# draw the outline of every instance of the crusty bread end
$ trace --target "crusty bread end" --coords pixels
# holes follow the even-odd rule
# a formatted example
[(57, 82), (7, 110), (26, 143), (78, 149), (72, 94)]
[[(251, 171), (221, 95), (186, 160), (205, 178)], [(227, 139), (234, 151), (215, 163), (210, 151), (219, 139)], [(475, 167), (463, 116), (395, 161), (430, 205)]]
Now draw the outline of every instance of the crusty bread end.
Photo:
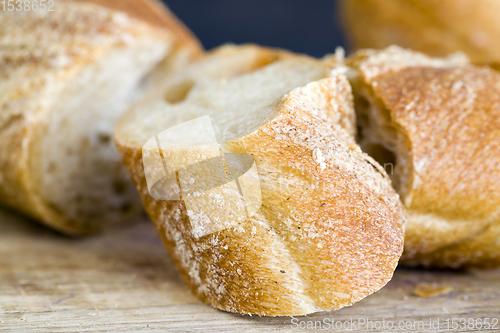
[[(282, 315), (297, 315), (337, 309), (350, 305), (381, 288), (391, 279), (403, 247), (404, 214), (399, 200), (382, 168), (354, 143), (354, 115), (351, 90), (342, 68), (336, 68), (321, 61), (276, 50), (249, 46), (226, 46), (213, 51), (203, 61), (196, 63), (157, 86), (122, 119), (115, 130), (116, 143), (139, 191), (147, 211), (181, 274), (195, 295), (216, 308), (232, 312), (273, 316)], [(213, 190), (200, 199), (205, 200), (200, 215), (215, 216), (223, 227), (211, 232), (198, 234), (196, 226), (210, 228), (206, 219), (194, 219), (186, 200), (191, 200), (188, 194), (181, 200), (154, 199), (149, 191), (144, 162), (159, 149), (170, 167), (178, 170), (194, 158), (203, 160), (208, 157), (207, 151), (188, 146), (172, 148), (145, 145), (151, 138), (160, 137), (164, 131), (204, 116), (210, 117), (222, 155), (241, 154), (253, 157), (258, 172), (259, 192), (262, 205), (252, 214), (242, 219), (235, 218), (230, 184)], [(202, 169), (184, 181), (179, 170), (179, 184), (210, 183), (216, 176), (212, 169)]]
[(463, 55), (456, 55), (446, 59), (431, 58), (422, 54), (397, 47), (391, 47), (382, 51), (364, 50), (353, 55), (347, 62), (351, 67), (350, 76), (356, 98), (361, 144), (364, 150), (377, 157), (381, 164), (394, 164), (393, 181), (408, 212), (408, 221), (403, 262), (415, 265), (450, 267), (475, 266), (491, 267), (500, 265), (500, 246), (497, 241), (500, 221), (500, 188), (496, 185), (500, 179), (500, 96), (500, 74), (487, 67), (471, 66)]
[(20, 210), (58, 230), (73, 235), (87, 234), (135, 218), (142, 210), (139, 199), (121, 162), (111, 137), (112, 128), (119, 117), (142, 92), (145, 75), (168, 55), (183, 49), (190, 53), (191, 46), (183, 47), (175, 33), (161, 26), (148, 24), (124, 13), (83, 1), (60, 1), (55, 11), (5, 12), (0, 13), (0, 39), (4, 41), (0, 56), (0, 202)]

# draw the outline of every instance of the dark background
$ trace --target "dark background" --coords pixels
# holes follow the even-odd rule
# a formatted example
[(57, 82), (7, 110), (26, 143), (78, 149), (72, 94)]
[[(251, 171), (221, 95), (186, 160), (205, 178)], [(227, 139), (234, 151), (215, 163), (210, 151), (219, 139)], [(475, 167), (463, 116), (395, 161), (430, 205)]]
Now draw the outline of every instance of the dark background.
[(346, 46), (342, 33), (336, 9), (336, 0), (163, 0), (169, 7), (198, 37), (207, 49), (229, 42), (238, 44), (251, 42), (266, 46), (279, 47), (319, 57), (335, 51), (336, 46)]

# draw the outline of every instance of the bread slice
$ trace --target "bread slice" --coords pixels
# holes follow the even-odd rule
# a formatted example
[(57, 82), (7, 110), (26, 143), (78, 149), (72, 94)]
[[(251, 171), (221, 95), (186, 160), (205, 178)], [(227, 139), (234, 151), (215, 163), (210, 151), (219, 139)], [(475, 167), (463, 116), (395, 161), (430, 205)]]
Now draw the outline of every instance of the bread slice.
[(299, 315), (345, 307), (378, 290), (390, 280), (402, 251), (404, 214), (398, 198), (382, 168), (354, 143), (355, 123), (351, 89), (342, 68), (307, 57), (250, 45), (236, 46), (229, 45), (214, 50), (204, 59), (158, 85), (126, 114), (115, 129), (115, 140), (142, 198), (145, 207), (182, 276), (199, 298), (213, 307), (232, 312), (273, 316), (282, 315)]
[(414, 264), (448, 267), (459, 267), (468, 265), (485, 266), (497, 266), (500, 262), (500, 247), (498, 230), (500, 222), (500, 189), (497, 184), (500, 179), (500, 74), (486, 67), (475, 67), (468, 64), (468, 60), (460, 54), (444, 59), (430, 58), (422, 54), (397, 47), (391, 47), (382, 51), (362, 50), (347, 60), (352, 69), (350, 76), (355, 95), (362, 148), (383, 164), (394, 164), (393, 182), (408, 212), (408, 221), (403, 262)]
[(451, 53), (461, 51), (466, 53), (475, 64), (481, 64), (496, 65), (500, 64), (500, 45), (497, 40), (500, 33), (500, 22), (498, 18), (500, 11), (500, 2), (496, 0), (348, 0), (341, 0), (339, 12), (344, 20), (345, 30), (350, 42), (354, 48), (385, 48), (391, 45), (398, 45), (416, 50), (434, 56), (445, 56)]
[[(83, 1), (62, 1), (56, 3), (54, 11), (0, 12), (0, 202), (22, 211), (58, 230), (73, 235), (81, 235), (97, 231), (116, 223), (132, 219), (142, 210), (139, 199), (121, 162), (111, 137), (112, 128), (119, 117), (142, 92), (145, 75), (164, 58), (173, 55), (176, 64), (196, 57), (201, 51), (196, 41), (187, 37), (181, 39), (176, 32), (159, 23), (141, 21), (125, 13)], [(129, 12), (135, 12), (135, 4), (144, 10), (144, 4), (150, 3), (158, 6), (157, 2), (145, 1), (137, 2), (123, 1), (129, 3)], [(169, 14), (163, 18), (174, 26), (178, 23)], [(153, 14), (162, 17), (167, 11), (163, 9)], [(113, 1), (91, 1), (107, 5)], [(176, 29), (184, 31), (180, 24)]]

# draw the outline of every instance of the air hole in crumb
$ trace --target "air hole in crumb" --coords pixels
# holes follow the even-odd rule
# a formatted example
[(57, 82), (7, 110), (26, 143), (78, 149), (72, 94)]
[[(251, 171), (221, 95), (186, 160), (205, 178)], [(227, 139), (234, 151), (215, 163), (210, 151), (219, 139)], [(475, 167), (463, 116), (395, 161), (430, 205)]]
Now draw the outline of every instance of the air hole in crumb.
[(125, 182), (121, 181), (115, 181), (113, 185), (114, 185), (114, 189), (115, 193), (119, 194), (123, 194), (126, 190), (127, 186)]
[(90, 139), (88, 137), (84, 137), (81, 141), (81, 147), (84, 149), (88, 149), (90, 146)]
[(130, 212), (131, 212), (132, 208), (132, 204), (128, 203), (124, 204), (120, 207), (121, 212), (126, 214)]
[(386, 148), (382, 145), (378, 144), (372, 144), (367, 147), (366, 152), (382, 166), (390, 177), (394, 174), (394, 169), (396, 165), (396, 158), (395, 154)]
[(98, 138), (99, 142), (100, 142), (104, 144), (108, 144), (111, 140), (111, 136), (108, 134), (102, 133), (98, 135)]
[(50, 162), (48, 166), (47, 171), (48, 173), (52, 173), (57, 172), (57, 167), (56, 163), (52, 162)]
[(165, 99), (168, 103), (173, 104), (182, 102), (187, 96), (193, 87), (195, 83), (191, 80), (186, 80), (170, 88), (164, 96)]

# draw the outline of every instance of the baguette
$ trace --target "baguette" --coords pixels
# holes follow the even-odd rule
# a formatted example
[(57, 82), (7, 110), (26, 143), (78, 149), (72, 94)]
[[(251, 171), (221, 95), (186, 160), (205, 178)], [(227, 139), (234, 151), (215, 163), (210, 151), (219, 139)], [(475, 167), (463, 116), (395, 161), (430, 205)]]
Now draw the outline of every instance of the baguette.
[(460, 51), (465, 52), (475, 64), (487, 64), (497, 68), (500, 67), (500, 44), (498, 40), (500, 33), (500, 2), (496, 0), (369, 0), (340, 0), (340, 12), (345, 24), (345, 31), (354, 49), (365, 48), (375, 48), (379, 49), (394, 45), (398, 45), (426, 53), (432, 56), (443, 56)]
[(360, 143), (363, 149), (383, 164), (395, 164), (392, 180), (409, 215), (402, 262), (413, 265), (419, 265), (456, 268), (469, 266), (484, 267), (494, 267), (500, 264), (500, 214), (500, 189), (498, 185), (500, 178), (500, 74), (487, 67), (477, 67), (470, 65), (466, 56), (457, 55), (444, 59), (431, 58), (422, 54), (397, 47), (391, 47), (382, 51), (362, 50), (352, 56), (347, 62), (352, 68), (350, 78), (354, 90), (360, 128)]
[[(72, 235), (84, 235), (136, 217), (142, 210), (138, 196), (121, 162), (111, 137), (114, 124), (120, 116), (140, 94), (143, 88), (145, 75), (164, 58), (175, 54), (177, 64), (197, 57), (201, 51), (197, 41), (164, 9), (154, 0), (130, 1), (95, 1), (56, 1), (54, 11), (0, 12), (0, 202), (23, 212), (62, 232)], [(122, 12), (108, 8), (118, 4), (125, 5)], [(141, 10), (144, 21), (134, 18)], [(157, 19), (145, 20), (148, 12)]]
[[(229, 45), (213, 50), (206, 58), (158, 84), (120, 120), (115, 130), (115, 140), (150, 217), (182, 276), (196, 296), (213, 307), (230, 312), (271, 316), (304, 314), (338, 309), (352, 304), (383, 287), (392, 277), (403, 248), (404, 211), (385, 171), (354, 143), (355, 122), (350, 85), (341, 68), (304, 56), (250, 45), (242, 46)], [(224, 162), (219, 168), (212, 161)], [(201, 190), (202, 185), (212, 185)]]

